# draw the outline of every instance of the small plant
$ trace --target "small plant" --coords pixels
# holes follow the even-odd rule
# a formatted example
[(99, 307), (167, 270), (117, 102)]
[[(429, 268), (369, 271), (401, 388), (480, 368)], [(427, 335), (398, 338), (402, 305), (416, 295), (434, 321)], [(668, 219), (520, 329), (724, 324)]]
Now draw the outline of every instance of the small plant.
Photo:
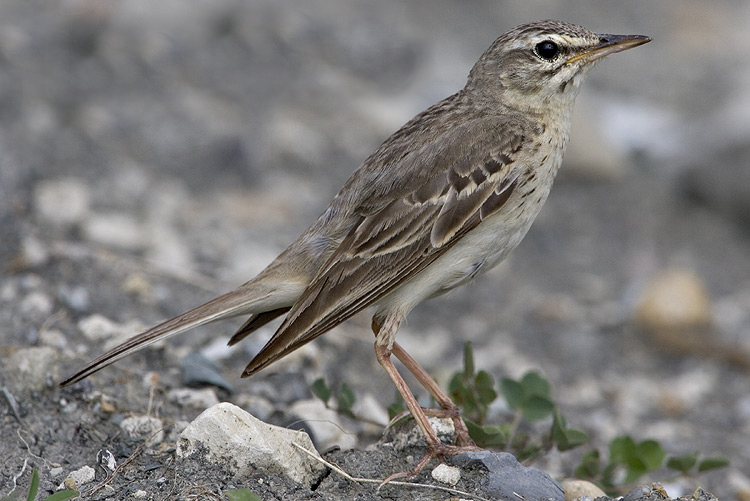
[(249, 489), (245, 488), (236, 489), (225, 491), (226, 496), (228, 497), (230, 501), (261, 501), (261, 497), (260, 497)]
[[(581, 446), (589, 439), (584, 431), (568, 427), (564, 416), (551, 399), (551, 389), (548, 380), (536, 372), (527, 372), (518, 380), (503, 378), (495, 390), (495, 378), (485, 370), (476, 370), (471, 343), (464, 344), (463, 370), (452, 375), (447, 390), (458, 407), (471, 437), (479, 447), (503, 450), (511, 453), (520, 461), (531, 462), (555, 448), (562, 452)], [(636, 441), (627, 435), (613, 439), (609, 446), (609, 459), (604, 460), (598, 448), (585, 452), (575, 471), (575, 477), (595, 482), (607, 492), (616, 493), (629, 487), (647, 473), (666, 466), (678, 475), (693, 475), (729, 465), (729, 461), (722, 457), (701, 458), (698, 454), (668, 457), (659, 443), (654, 440)], [(486, 423), (490, 406), (501, 394), (514, 414), (510, 423)], [(353, 417), (352, 408), (355, 399), (353, 391), (343, 383), (336, 393), (339, 411)], [(327, 405), (334, 392), (321, 378), (312, 384), (312, 392)], [(533, 434), (533, 428), (524, 425), (552, 418), (548, 433)], [(406, 410), (403, 401), (399, 398), (387, 408), (391, 419)]]
[[(354, 392), (346, 383), (342, 383), (336, 392), (337, 407), (335, 410), (350, 417), (355, 417), (353, 413), (353, 405), (356, 399)], [(311, 389), (312, 393), (321, 400), (327, 408), (331, 408), (329, 404), (330, 399), (334, 392), (325, 382), (323, 378), (319, 378), (313, 382)]]
[(631, 436), (620, 436), (611, 441), (609, 447), (609, 460), (605, 463), (602, 459), (600, 451), (596, 448), (585, 453), (575, 472), (576, 477), (595, 482), (608, 492), (615, 494), (621, 491), (622, 487), (633, 484), (645, 474), (666, 466), (675, 472), (676, 476), (696, 474), (730, 465), (728, 459), (721, 457), (710, 457), (701, 459), (698, 454), (668, 457), (659, 443), (654, 440), (645, 440), (637, 443)]
[[(34, 501), (38, 493), (40, 478), (38, 469), (34, 468), (32, 472), (31, 480), (28, 492), (26, 496), (26, 501)], [(78, 491), (68, 490), (60, 490), (45, 498), (44, 501), (64, 501), (79, 496)], [(19, 500), (23, 499), (22, 495), (10, 496), (8, 498), (4, 498), (5, 501), (14, 500)]]

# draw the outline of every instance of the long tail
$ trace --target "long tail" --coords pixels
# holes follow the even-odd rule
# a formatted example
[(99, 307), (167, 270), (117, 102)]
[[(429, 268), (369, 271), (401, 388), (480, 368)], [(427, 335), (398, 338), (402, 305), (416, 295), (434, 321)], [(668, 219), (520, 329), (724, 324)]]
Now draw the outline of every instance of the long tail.
[(112, 363), (162, 339), (166, 339), (190, 329), (215, 321), (243, 314), (262, 314), (266, 311), (284, 306), (286, 301), (280, 301), (270, 290), (259, 294), (256, 288), (250, 287), (246, 285), (212, 300), (187, 312), (166, 321), (142, 333), (135, 336), (91, 361), (74, 374), (60, 383), (61, 386), (70, 385), (96, 372)]

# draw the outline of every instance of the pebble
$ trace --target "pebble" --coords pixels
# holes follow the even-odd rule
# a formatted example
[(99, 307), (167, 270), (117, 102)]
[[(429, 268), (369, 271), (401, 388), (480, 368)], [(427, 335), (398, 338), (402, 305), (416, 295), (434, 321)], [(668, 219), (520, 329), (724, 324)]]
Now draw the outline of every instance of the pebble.
[(95, 477), (95, 470), (91, 467), (86, 465), (79, 469), (71, 472), (65, 480), (58, 486), (58, 490), (67, 489), (77, 490), (81, 486), (94, 481)]
[(291, 405), (290, 412), (303, 418), (315, 438), (315, 445), (323, 451), (335, 446), (343, 450), (349, 450), (355, 447), (357, 443), (356, 434), (348, 430), (346, 425), (342, 422), (342, 415), (334, 410), (326, 407), (322, 401), (316, 398), (314, 399), (300, 400)]
[(168, 391), (168, 400), (181, 406), (186, 407), (191, 407), (199, 409), (206, 409), (219, 403), (219, 400), (214, 389), (210, 388), (195, 389), (189, 388), (175, 388)]
[(22, 299), (18, 309), (22, 315), (28, 318), (37, 318), (49, 316), (51, 314), (54, 307), (54, 303), (51, 297), (44, 293), (39, 291), (32, 291)]
[(645, 328), (656, 330), (680, 328), (703, 327), (711, 322), (711, 303), (702, 280), (693, 272), (681, 269), (671, 269), (659, 273), (643, 290), (636, 312), (636, 317)]
[(449, 461), (462, 468), (482, 467), (488, 470), (488, 481), (487, 492), (495, 499), (515, 499), (563, 501), (565, 498), (562, 486), (543, 471), (532, 467), (526, 467), (520, 464), (515, 457), (508, 453), (494, 453), (490, 451), (480, 450), (465, 453), (452, 457)]
[(561, 482), (561, 484), (565, 494), (565, 501), (573, 501), (583, 497), (586, 497), (592, 499), (599, 497), (606, 496), (606, 493), (593, 483), (585, 480), (575, 479), (566, 479)]
[(17, 389), (26, 389), (34, 391), (40, 391), (47, 387), (48, 374), (53, 380), (57, 380), (58, 374), (58, 368), (57, 366), (59, 351), (53, 347), (45, 346), (37, 347), (23, 348), (18, 350), (11, 356), (6, 361), (7, 372), (12, 378), (13, 387)]
[(307, 433), (292, 430), (271, 425), (259, 420), (233, 404), (227, 403), (220, 403), (204, 411), (181, 433), (177, 446), (177, 456), (188, 457), (199, 449), (204, 447), (207, 460), (226, 465), (235, 475), (235, 479), (248, 478), (260, 469), (281, 474), (297, 482), (309, 487), (319, 480), (327, 468), (321, 463), (312, 459), (292, 444), (297, 443), (316, 456), (318, 455)]
[(83, 180), (72, 178), (61, 178), (61, 179), (42, 181), (35, 186), (33, 197), (34, 209), (38, 217), (48, 223), (55, 225), (70, 225), (82, 222), (88, 215), (90, 211), (90, 190)]
[(461, 471), (459, 468), (447, 465), (448, 464), (441, 463), (430, 472), (433, 479), (441, 483), (452, 486), (455, 486), (461, 478)]
[(221, 375), (221, 369), (213, 362), (199, 353), (192, 353), (183, 358), (182, 363), (182, 383), (186, 386), (195, 386), (209, 384), (225, 390), (231, 394), (233, 391), (233, 386)]
[(263, 421), (268, 421), (275, 410), (273, 403), (268, 399), (259, 395), (245, 394), (237, 395), (234, 400), (237, 405), (247, 411), (254, 416)]
[(164, 425), (160, 419), (149, 416), (133, 416), (121, 420), (120, 427), (132, 438), (141, 438), (147, 440), (149, 445), (155, 445), (161, 443), (164, 439)]
[(97, 213), (88, 219), (83, 226), (83, 235), (87, 240), (107, 246), (115, 247), (126, 250), (142, 250), (148, 242), (148, 231), (132, 215), (124, 213)]
[(635, 322), (659, 344), (670, 349), (700, 353), (708, 349), (706, 345), (710, 343), (710, 331), (712, 323), (712, 304), (705, 287), (700, 278), (691, 271), (680, 269), (662, 271), (647, 285), (642, 292), (635, 311)]

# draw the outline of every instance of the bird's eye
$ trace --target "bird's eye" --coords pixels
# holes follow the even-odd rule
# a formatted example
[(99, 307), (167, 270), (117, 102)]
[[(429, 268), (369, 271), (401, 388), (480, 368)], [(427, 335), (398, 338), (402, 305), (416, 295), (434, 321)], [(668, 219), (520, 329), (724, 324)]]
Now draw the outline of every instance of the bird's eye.
[(535, 50), (538, 55), (542, 58), (548, 61), (551, 61), (559, 54), (560, 50), (558, 46), (554, 41), (546, 40), (539, 43), (535, 46)]

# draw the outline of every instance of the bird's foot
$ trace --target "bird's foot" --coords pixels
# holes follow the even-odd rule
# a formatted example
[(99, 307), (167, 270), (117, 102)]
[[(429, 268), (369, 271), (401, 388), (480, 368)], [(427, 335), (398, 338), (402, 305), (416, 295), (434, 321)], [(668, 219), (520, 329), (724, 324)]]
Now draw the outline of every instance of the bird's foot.
[(386, 478), (380, 485), (381, 487), (389, 482), (400, 479), (409, 480), (414, 478), (422, 471), (431, 460), (437, 458), (442, 462), (445, 456), (452, 456), (467, 452), (482, 450), (472, 443), (472, 445), (461, 445), (463, 446), (444, 444), (441, 443), (434, 447), (428, 447), (428, 451), (414, 467), (407, 471), (395, 473)]

